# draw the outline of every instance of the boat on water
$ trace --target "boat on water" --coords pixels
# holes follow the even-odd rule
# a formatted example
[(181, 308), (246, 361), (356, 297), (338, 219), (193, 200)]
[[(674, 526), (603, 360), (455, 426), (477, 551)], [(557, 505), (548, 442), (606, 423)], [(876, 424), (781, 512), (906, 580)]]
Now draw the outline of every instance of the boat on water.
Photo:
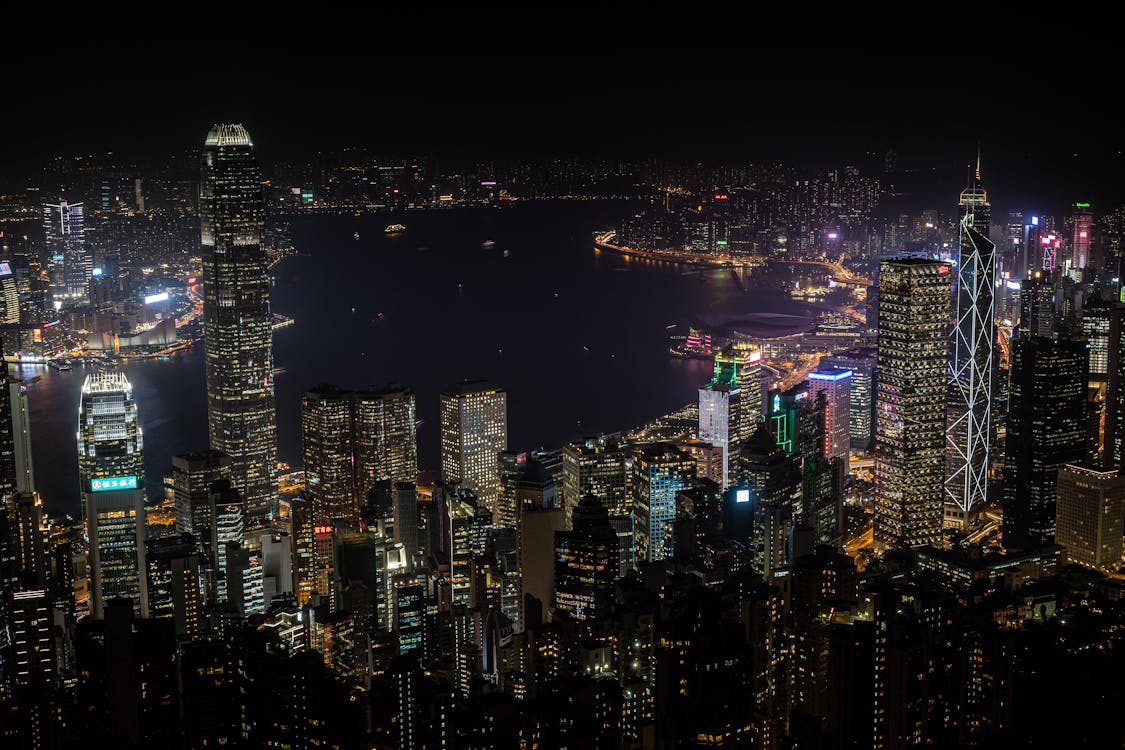
[(407, 229), (404, 225), (396, 223), (389, 225), (384, 229), (385, 233), (389, 235), (398, 234), (405, 231)]
[(360, 234), (357, 232), (355, 232), (353, 236), (353, 239), (357, 241), (360, 240)]
[(485, 240), (481, 246), (483, 250), (489, 250), (495, 247), (495, 242), (492, 240)]
[(69, 371), (72, 369), (72, 365), (68, 363), (63, 363), (58, 365), (58, 369), (61, 371)]

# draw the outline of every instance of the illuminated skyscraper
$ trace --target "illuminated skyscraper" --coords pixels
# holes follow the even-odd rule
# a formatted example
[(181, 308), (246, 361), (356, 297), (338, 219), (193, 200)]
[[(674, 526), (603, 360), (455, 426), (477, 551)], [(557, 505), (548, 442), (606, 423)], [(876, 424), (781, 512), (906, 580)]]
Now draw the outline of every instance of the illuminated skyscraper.
[(877, 545), (887, 548), (935, 545), (941, 542), (943, 509), (943, 481), (948, 351), (947, 329), (949, 320), (951, 268), (947, 264), (919, 258), (902, 258), (881, 262), (876, 414), (874, 539)]
[(143, 439), (132, 387), (123, 373), (114, 372), (87, 375), (82, 388), (78, 429), (78, 469), (90, 548), (91, 612), (100, 619), (105, 601), (117, 597), (132, 599), (135, 613), (147, 617), (147, 567), (145, 563), (146, 517), (144, 498)]
[(572, 514), (572, 531), (555, 531), (554, 540), (555, 564), (555, 607), (580, 620), (601, 617), (609, 612), (613, 596), (613, 581), (619, 576), (619, 547), (616, 530), (609, 523), (608, 514), (603, 504), (594, 495), (587, 495), (577, 505)]
[(807, 376), (809, 398), (815, 398), (818, 393), (825, 392), (825, 438), (824, 455), (828, 458), (838, 458), (846, 462), (850, 455), (850, 434), (851, 388), (853, 374), (852, 370), (834, 370), (819, 368)]
[(211, 506), (210, 498), (212, 486), (217, 480), (231, 480), (230, 458), (220, 452), (209, 450), (172, 456), (172, 480), (173, 498), (176, 511), (176, 534), (193, 534), (198, 545), (211, 544)]
[(726, 384), (731, 390), (729, 419), (730, 443), (737, 445), (749, 438), (753, 433), (762, 417), (761, 351), (746, 342), (736, 342), (715, 354), (713, 384)]
[(11, 263), (7, 260), (0, 260), (0, 325), (18, 325), (20, 321), (20, 313), (18, 281), (12, 270)]
[(869, 451), (873, 445), (874, 435), (874, 392), (875, 368), (877, 356), (876, 349), (872, 347), (851, 349), (820, 358), (819, 366), (822, 370), (837, 371), (850, 370), (853, 374), (851, 378), (850, 399), (850, 432), (851, 448), (860, 451)]
[[(19, 382), (12, 382), (8, 384), (12, 426), (12, 443), (14, 451), (15, 473), (15, 487), (19, 493), (30, 493), (35, 491), (34, 470), (30, 434), (30, 419), (26, 384)], [(0, 387), (7, 380), (0, 378)]]
[(355, 489), (353, 450), (352, 394), (334, 387), (321, 385), (311, 389), (301, 401), (301, 411), (306, 490), (316, 518), (342, 523), (345, 527), (358, 529), (358, 507)]
[(728, 483), (729, 454), (731, 449), (730, 416), (733, 409), (737, 408), (739, 397), (736, 392), (732, 397), (732, 386), (720, 383), (712, 383), (699, 389), (698, 420), (698, 435), (700, 440), (722, 450), (721, 486), (725, 488)]
[(400, 385), (392, 384), (380, 389), (348, 391), (327, 385), (318, 386), (308, 392), (302, 401), (302, 418), (306, 487), (315, 515), (354, 527), (358, 510), (379, 482), (389, 483), (391, 487), (402, 482), (413, 484), (417, 481), (417, 460), (415, 430), (415, 398), (413, 392)]
[(1074, 268), (1083, 269), (1089, 266), (1096, 266), (1096, 260), (1093, 256), (1091, 242), (1093, 234), (1093, 213), (1089, 202), (1076, 202), (1074, 206), (1071, 217), (1072, 230), (1071, 259)]
[(1003, 543), (1006, 548), (1031, 548), (1054, 542), (1057, 473), (1064, 465), (1083, 462), (1089, 451), (1086, 414), (1089, 372), (1086, 342), (1042, 337), (1025, 337), (1012, 340), (1009, 403), (1007, 422), (1007, 448), (1004, 466), (1003, 523)]
[(261, 243), (263, 212), (261, 176), (250, 137), (243, 125), (215, 125), (205, 139), (203, 151), (200, 208), (204, 293), (204, 330), (210, 447), (232, 457), (232, 479), (245, 501), (248, 518), (255, 522), (263, 520), (277, 499), (277, 472), (271, 317), (266, 255)]
[(664, 560), (670, 551), (666, 544), (671, 524), (676, 518), (676, 494), (687, 485), (695, 475), (695, 463), (691, 457), (670, 443), (656, 443), (640, 449), (633, 457), (633, 503), (635, 558), (637, 563)]
[(1120, 566), (1122, 553), (1122, 537), (1125, 532), (1125, 479), (1116, 471), (1102, 472), (1069, 464), (1058, 471), (1056, 543), (1064, 547), (1066, 561), (1113, 572)]
[(949, 510), (947, 521), (951, 525), (964, 525), (973, 506), (983, 506), (988, 497), (988, 474), (990, 447), (993, 352), (996, 335), (994, 322), (993, 297), (995, 282), (995, 247), (988, 238), (991, 207), (985, 190), (980, 184), (979, 156), (974, 181), (960, 194), (960, 252), (958, 264), (957, 323), (953, 332), (950, 364), (945, 495)]
[(402, 482), (416, 483), (418, 470), (416, 439), (416, 412), (414, 392), (399, 384), (391, 383), (382, 388), (359, 391), (355, 394), (354, 415), (356, 471), (356, 491), (362, 502), (377, 481), (390, 481), (393, 485)]
[(1041, 270), (1035, 270), (1029, 278), (1020, 281), (1020, 315), (1017, 332), (1021, 336), (1052, 336), (1056, 330), (1055, 320), (1056, 316), (1054, 290), (1049, 276)]
[(507, 428), (506, 392), (490, 383), (476, 381), (462, 383), (442, 394), (440, 407), (441, 449), (441, 478), (445, 482), (471, 489), (482, 504), (495, 514), (499, 491), (499, 455), (507, 446)]
[(101, 483), (97, 489), (134, 489), (143, 485), (143, 437), (138, 418), (137, 407), (131, 384), (122, 372), (88, 374), (82, 387), (78, 429), (78, 465), (81, 490), (85, 494), (91, 491), (91, 481), (100, 478), (117, 478), (116, 482)]
[(1091, 381), (1105, 382), (1107, 378), (1109, 357), (1110, 305), (1100, 300), (1088, 298), (1084, 308), (1081, 323), (1081, 327), (1087, 341), (1090, 354), (1090, 375)]
[(91, 259), (87, 252), (84, 233), (84, 208), (82, 203), (69, 204), (64, 200), (57, 204), (43, 204), (43, 222), (48, 254), (51, 298), (56, 309), (87, 303), (92, 267)]
[(562, 491), (564, 504), (571, 512), (585, 494), (594, 494), (613, 516), (624, 516), (630, 514), (629, 495), (632, 460), (626, 448), (618, 441), (602, 437), (569, 444), (565, 447), (562, 454)]

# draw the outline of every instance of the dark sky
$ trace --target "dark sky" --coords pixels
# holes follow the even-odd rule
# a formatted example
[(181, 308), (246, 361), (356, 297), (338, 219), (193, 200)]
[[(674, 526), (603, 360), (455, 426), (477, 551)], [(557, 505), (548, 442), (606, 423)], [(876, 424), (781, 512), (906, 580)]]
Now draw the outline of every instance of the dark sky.
[[(875, 44), (719, 51), (656, 43), (646, 48), (591, 42), (598, 29), (589, 27), (583, 44), (509, 47), (493, 42), (450, 46), (422, 35), (392, 32), (310, 42), (294, 37), (261, 37), (252, 48), (226, 36), (206, 43), (156, 40), (101, 58), (101, 46), (58, 46), (29, 53), (27, 74), (10, 76), (4, 92), (3, 143), (16, 144), (0, 169), (8, 176), (29, 175), (51, 154), (109, 151), (155, 160), (200, 141), (213, 121), (242, 121), (249, 127), (264, 161), (308, 157), (320, 149), (359, 144), (390, 154), (430, 154), (447, 163), (478, 158), (569, 155), (779, 161), (812, 168), (853, 163), (874, 174), (890, 146), (898, 151), (900, 168), (930, 170), (940, 191), (959, 186), (979, 141), (984, 152), (986, 179), (998, 207), (1090, 199), (1102, 205), (1122, 203), (1123, 131), (1113, 113), (1117, 64), (1087, 56), (1080, 67), (1062, 59), (1004, 52), (968, 63), (930, 43), (889, 50)], [(381, 47), (390, 38), (398, 48)]]

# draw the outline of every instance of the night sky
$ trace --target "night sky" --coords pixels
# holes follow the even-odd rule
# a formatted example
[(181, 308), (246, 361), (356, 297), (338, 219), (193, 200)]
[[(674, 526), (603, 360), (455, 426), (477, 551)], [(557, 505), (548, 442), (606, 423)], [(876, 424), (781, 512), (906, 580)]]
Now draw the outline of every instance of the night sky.
[[(159, 161), (200, 141), (213, 121), (242, 121), (249, 127), (263, 160), (306, 159), (321, 149), (364, 144), (379, 153), (436, 156), (443, 164), (471, 163), (472, 159), (574, 155), (783, 162), (810, 169), (855, 164), (868, 174), (879, 174), (887, 148), (895, 148), (903, 175), (890, 180), (928, 204), (958, 188), (980, 142), (994, 206), (1048, 210), (1082, 199), (1105, 207), (1125, 202), (1122, 181), (1125, 139), (1113, 112), (1115, 62), (1085, 56), (1080, 66), (1056, 56), (997, 53), (993, 60), (934, 53), (932, 43), (891, 50), (870, 42), (823, 44), (814, 49), (713, 50), (671, 45), (663, 38), (648, 48), (593, 42), (540, 49), (526, 43), (514, 48), (492, 39), (452, 47), (418, 30), (383, 28), (378, 34), (312, 41), (262, 34), (251, 47), (221, 35), (210, 43), (153, 41), (105, 56), (101, 47), (36, 49), (26, 75), (12, 75), (3, 94), (6, 114), (0, 121), (4, 143), (15, 144), (0, 170), (7, 181), (33, 179), (51, 154), (113, 151), (139, 161)], [(44, 82), (82, 69), (61, 87)]]

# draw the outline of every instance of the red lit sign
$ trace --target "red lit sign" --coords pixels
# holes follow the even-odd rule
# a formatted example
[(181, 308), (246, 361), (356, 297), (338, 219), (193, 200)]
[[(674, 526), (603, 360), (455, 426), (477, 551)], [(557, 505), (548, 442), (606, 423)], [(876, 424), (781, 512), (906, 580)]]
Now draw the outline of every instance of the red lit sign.
[(319, 525), (314, 527), (314, 535), (331, 535), (334, 531), (334, 527), (330, 525)]

